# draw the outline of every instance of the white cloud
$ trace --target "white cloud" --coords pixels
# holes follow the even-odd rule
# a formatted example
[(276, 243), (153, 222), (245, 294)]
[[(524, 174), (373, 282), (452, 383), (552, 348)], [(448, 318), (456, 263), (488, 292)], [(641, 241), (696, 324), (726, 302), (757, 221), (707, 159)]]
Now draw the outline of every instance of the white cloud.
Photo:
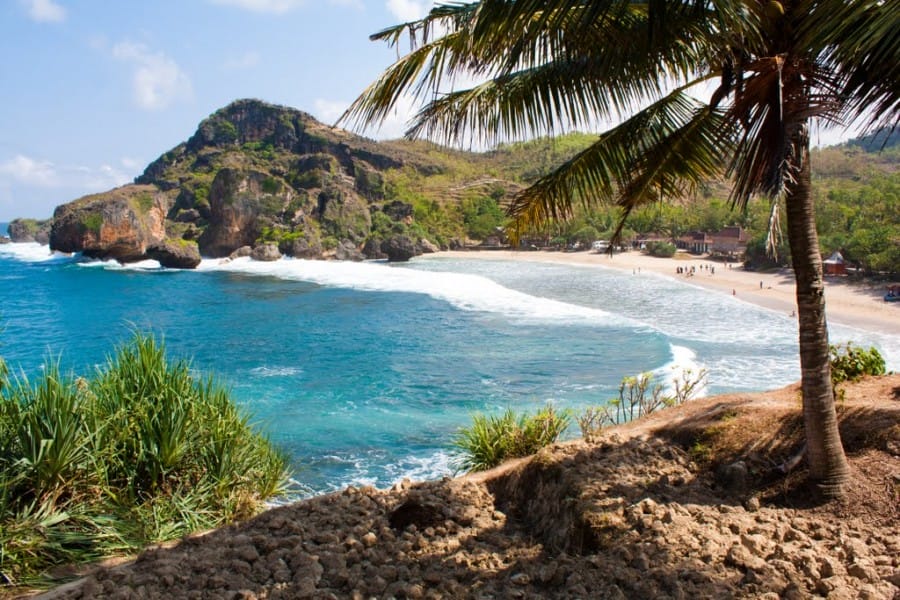
[(225, 70), (243, 70), (253, 68), (259, 64), (261, 57), (259, 53), (255, 51), (251, 51), (240, 56), (227, 59), (222, 66)]
[(20, 183), (42, 187), (54, 187), (58, 181), (55, 167), (52, 162), (36, 160), (22, 155), (18, 155), (0, 164), (0, 175)]
[(16, 156), (0, 163), (0, 183), (8, 185), (12, 183), (39, 188), (74, 188), (86, 191), (100, 191), (128, 183), (132, 178), (116, 168), (105, 164), (98, 167), (92, 167), (77, 165), (56, 165), (49, 161), (36, 159), (22, 155)]
[(61, 22), (65, 20), (67, 13), (65, 8), (52, 0), (20, 0), (20, 2), (25, 8), (29, 17), (36, 22)]
[(399, 20), (403, 22), (407, 22), (417, 20), (425, 17), (434, 2), (431, 0), (386, 0), (386, 9)]
[(118, 59), (135, 65), (132, 83), (134, 100), (140, 108), (148, 110), (157, 110), (165, 108), (177, 99), (190, 98), (193, 94), (190, 80), (175, 61), (161, 52), (153, 52), (143, 44), (128, 42), (121, 42), (112, 47), (113, 56)]

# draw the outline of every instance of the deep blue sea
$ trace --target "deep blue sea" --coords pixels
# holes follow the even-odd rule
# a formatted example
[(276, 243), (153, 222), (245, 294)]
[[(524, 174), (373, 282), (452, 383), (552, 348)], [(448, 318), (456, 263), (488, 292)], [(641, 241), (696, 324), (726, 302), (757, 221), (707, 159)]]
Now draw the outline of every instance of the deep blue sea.
[[(78, 374), (88, 374), (137, 329), (163, 336), (171, 358), (189, 358), (199, 373), (213, 372), (232, 389), (235, 399), (250, 410), (256, 422), (293, 456), (296, 481), (309, 494), (365, 483), (385, 487), (402, 478), (432, 478), (453, 473), (452, 435), (478, 411), (533, 410), (546, 404), (577, 409), (615, 397), (621, 377), (651, 370), (667, 382), (682, 368), (709, 369), (707, 393), (771, 389), (799, 379), (794, 319), (662, 276), (630, 274), (604, 268), (472, 259), (418, 258), (404, 265), (287, 260), (270, 263), (205, 260), (197, 271), (164, 271), (152, 262), (127, 266), (54, 255), (36, 244), (0, 244), (0, 353), (16, 373), (34, 376), (49, 359)], [(900, 371), (900, 337), (831, 326), (832, 339), (876, 346), (886, 355), (889, 368)]]

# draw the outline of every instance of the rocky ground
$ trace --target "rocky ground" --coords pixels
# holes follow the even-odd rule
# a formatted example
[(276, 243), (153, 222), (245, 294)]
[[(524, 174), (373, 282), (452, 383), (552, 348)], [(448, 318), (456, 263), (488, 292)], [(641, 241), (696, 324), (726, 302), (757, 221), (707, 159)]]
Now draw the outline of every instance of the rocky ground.
[(96, 568), (84, 578), (44, 594), (43, 598), (644, 598), (843, 598), (900, 599), (900, 375), (869, 379), (845, 388), (840, 405), (842, 435), (852, 464), (853, 482), (848, 499), (819, 505), (804, 482), (802, 466), (786, 476), (773, 469), (801, 448), (800, 392), (796, 386), (763, 394), (739, 394), (709, 398), (654, 414), (648, 419), (604, 432), (596, 441), (565, 443), (484, 474), (443, 481), (401, 484), (390, 490), (354, 488), (269, 511), (248, 522), (187, 539), (174, 546), (147, 550), (131, 563)]

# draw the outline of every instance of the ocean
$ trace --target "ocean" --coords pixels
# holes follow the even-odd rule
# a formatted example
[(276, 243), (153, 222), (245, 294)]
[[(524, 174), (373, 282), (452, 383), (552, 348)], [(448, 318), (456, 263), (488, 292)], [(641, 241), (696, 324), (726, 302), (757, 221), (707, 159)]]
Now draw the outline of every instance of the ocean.
[[(152, 261), (127, 266), (49, 254), (47, 248), (32, 244), (0, 244), (0, 352), (14, 373), (34, 378), (48, 361), (58, 361), (64, 371), (88, 375), (137, 330), (151, 332), (164, 339), (170, 358), (189, 358), (198, 374), (213, 373), (231, 389), (235, 400), (250, 410), (254, 421), (291, 455), (298, 493), (314, 494), (366, 483), (384, 488), (403, 478), (435, 478), (454, 473), (453, 435), (477, 412), (533, 411), (547, 404), (577, 410), (615, 398), (622, 377), (650, 371), (667, 383), (682, 369), (710, 371), (704, 394), (772, 389), (799, 380), (795, 324), (792, 318), (669, 278), (652, 274), (633, 275), (607, 268), (428, 256), (397, 266), (383, 262), (347, 263), (283, 259), (275, 263), (205, 260), (196, 271), (162, 270)], [(831, 340), (878, 346), (892, 370), (900, 370), (900, 337), (831, 325)]]

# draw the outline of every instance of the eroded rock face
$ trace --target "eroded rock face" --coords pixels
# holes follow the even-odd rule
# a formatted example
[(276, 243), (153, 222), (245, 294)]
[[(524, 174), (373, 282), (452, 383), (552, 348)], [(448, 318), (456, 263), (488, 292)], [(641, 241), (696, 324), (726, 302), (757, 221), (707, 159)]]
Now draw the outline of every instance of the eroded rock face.
[(382, 251), (381, 247), (382, 241), (375, 238), (370, 238), (365, 243), (362, 250), (364, 257), (368, 259), (383, 259), (387, 258), (387, 254)]
[(322, 257), (323, 251), (320, 240), (316, 237), (305, 237), (292, 240), (284, 245), (286, 247), (280, 248), (284, 253), (295, 258), (308, 259), (317, 259)]
[(201, 254), (215, 258), (226, 257), (240, 247), (248, 245), (252, 246), (261, 234), (267, 213), (279, 210), (291, 200), (291, 191), (283, 187), (269, 175), (261, 172), (224, 168), (219, 171), (212, 183), (209, 194), (210, 214), (208, 227), (198, 240)]
[(345, 236), (354, 242), (362, 242), (366, 237), (371, 229), (371, 216), (367, 203), (356, 192), (348, 188), (331, 188), (322, 191), (319, 196), (319, 217), (323, 230), (329, 231)]
[(49, 240), (51, 249), (63, 252), (80, 252), (85, 256), (102, 259), (114, 259), (124, 263), (142, 260), (148, 257), (147, 249), (160, 244), (166, 239), (165, 216), (169, 207), (169, 197), (153, 185), (127, 185), (104, 193), (88, 196), (60, 206), (55, 210)]
[(8, 231), (10, 241), (17, 243), (23, 243), (36, 242), (42, 244), (48, 244), (50, 231), (52, 223), (50, 219), (45, 220), (23, 219), (14, 219), (9, 224)]
[(340, 260), (361, 261), (365, 258), (355, 244), (348, 240), (344, 240), (335, 248), (335, 259)]
[(266, 262), (270, 262), (278, 260), (282, 257), (282, 255), (278, 248), (277, 244), (273, 243), (265, 243), (254, 247), (249, 256), (254, 260)]
[(423, 254), (434, 253), (441, 251), (438, 246), (427, 239), (424, 238), (420, 240), (419, 246)]
[(252, 254), (252, 246), (242, 246), (231, 253), (228, 258), (233, 260), (237, 258), (248, 257)]
[(383, 241), (380, 248), (382, 252), (386, 255), (389, 261), (394, 262), (404, 262), (421, 253), (415, 244), (408, 236), (402, 235), (398, 235)]
[(147, 250), (147, 256), (158, 261), (162, 267), (184, 269), (192, 269), (197, 267), (201, 261), (201, 256), (197, 244), (192, 242), (187, 242), (183, 240), (165, 240), (157, 244), (150, 246)]

